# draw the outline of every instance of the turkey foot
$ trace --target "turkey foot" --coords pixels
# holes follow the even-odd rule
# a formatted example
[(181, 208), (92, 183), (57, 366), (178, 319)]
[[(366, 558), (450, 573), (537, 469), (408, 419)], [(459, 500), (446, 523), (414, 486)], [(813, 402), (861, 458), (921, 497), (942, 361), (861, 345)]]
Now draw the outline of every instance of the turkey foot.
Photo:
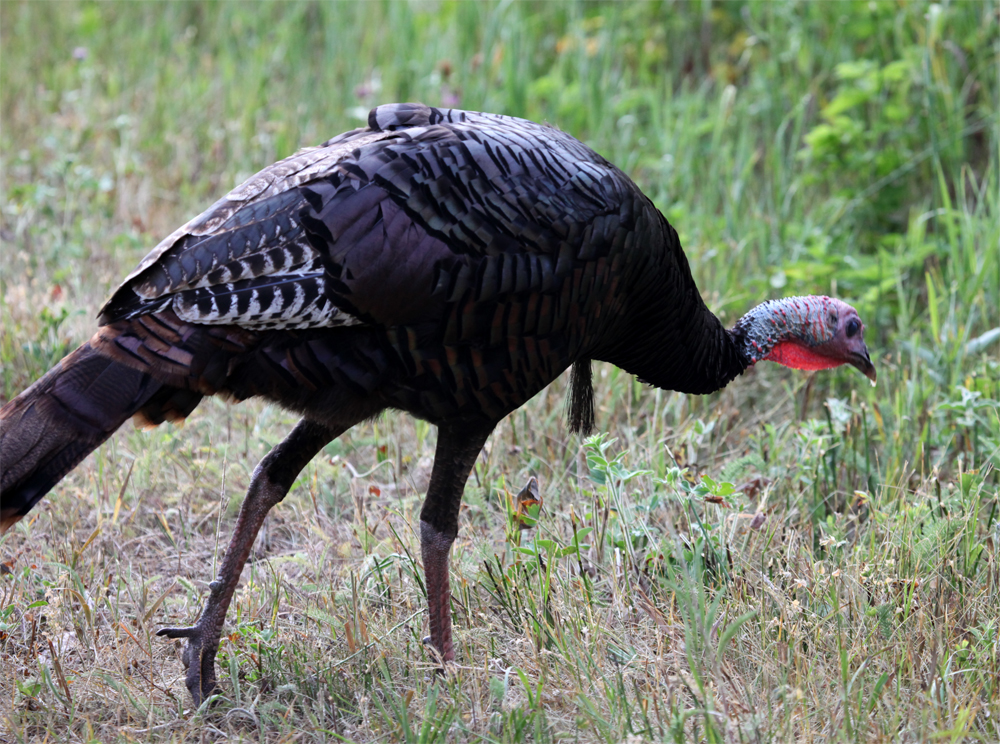
[[(216, 690), (217, 682), (214, 665), (226, 613), (241, 572), (237, 569), (234, 574), (230, 572), (228, 581), (221, 576), (209, 585), (210, 595), (200, 618), (195, 625), (188, 627), (165, 627), (158, 630), (156, 635), (171, 638), (188, 638), (187, 643), (182, 653), (182, 662), (187, 670), (185, 683), (197, 708)], [(224, 577), (228, 561), (224, 561), (223, 572)]]
[(219, 633), (212, 634), (200, 623), (189, 627), (166, 627), (158, 630), (156, 635), (171, 638), (187, 638), (188, 641), (182, 653), (182, 661), (186, 669), (185, 683), (197, 708), (214, 693), (217, 685), (214, 663), (219, 644)]

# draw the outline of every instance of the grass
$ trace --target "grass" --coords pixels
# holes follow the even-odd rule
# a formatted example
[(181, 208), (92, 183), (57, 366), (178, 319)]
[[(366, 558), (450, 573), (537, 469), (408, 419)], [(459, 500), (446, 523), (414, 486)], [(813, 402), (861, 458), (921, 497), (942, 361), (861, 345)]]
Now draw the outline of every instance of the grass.
[[(556, 123), (626, 169), (677, 227), (706, 301), (729, 323), (763, 297), (810, 292), (836, 293), (859, 308), (880, 375), (873, 389), (853, 370), (807, 375), (761, 365), (715, 396), (691, 397), (649, 389), (612, 367), (597, 369), (599, 439), (583, 441), (566, 433), (562, 379), (500, 425), (470, 479), (452, 564), (459, 671), (440, 679), (419, 639), (427, 632), (415, 525), (436, 437), (432, 427), (398, 415), (356, 428), (326, 449), (269, 518), (234, 601), (219, 658), (224, 697), (215, 707), (191, 712), (176, 648), (152, 635), (157, 627), (195, 618), (254, 465), (295, 423), (274, 407), (207, 401), (182, 427), (119, 431), (0, 542), (0, 740), (11, 741), (347, 740), (352, 741), (994, 741), (1000, 738), (1000, 167), (1000, 6), (995, 2), (921, 3), (146, 3), (6, 2), (0, 5), (0, 151), (3, 189), (0, 273), (0, 395), (8, 400), (90, 333), (101, 301), (151, 246), (242, 178), (298, 148), (360, 124), (374, 102), (412, 100), (508, 113)], [(533, 474), (541, 479), (544, 504), (535, 530), (520, 531), (507, 499)]]

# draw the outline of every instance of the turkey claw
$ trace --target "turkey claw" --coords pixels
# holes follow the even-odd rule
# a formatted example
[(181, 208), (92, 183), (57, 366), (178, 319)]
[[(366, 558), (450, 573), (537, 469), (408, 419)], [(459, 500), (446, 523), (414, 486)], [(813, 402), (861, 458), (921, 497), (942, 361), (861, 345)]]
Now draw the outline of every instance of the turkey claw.
[(205, 637), (208, 635), (200, 625), (188, 627), (165, 627), (158, 630), (155, 635), (171, 638), (187, 638), (188, 641), (182, 653), (182, 662), (187, 671), (185, 677), (185, 684), (191, 695), (196, 709), (215, 692), (217, 685), (214, 663), (219, 643), (218, 638), (212, 639)]

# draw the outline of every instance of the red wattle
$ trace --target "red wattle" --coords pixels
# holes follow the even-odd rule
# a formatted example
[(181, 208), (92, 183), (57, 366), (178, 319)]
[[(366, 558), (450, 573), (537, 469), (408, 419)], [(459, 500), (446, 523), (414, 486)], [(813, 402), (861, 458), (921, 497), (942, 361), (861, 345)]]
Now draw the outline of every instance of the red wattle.
[(811, 349), (793, 341), (782, 341), (775, 345), (765, 359), (791, 368), (812, 371), (833, 368), (838, 366), (843, 362), (817, 353)]

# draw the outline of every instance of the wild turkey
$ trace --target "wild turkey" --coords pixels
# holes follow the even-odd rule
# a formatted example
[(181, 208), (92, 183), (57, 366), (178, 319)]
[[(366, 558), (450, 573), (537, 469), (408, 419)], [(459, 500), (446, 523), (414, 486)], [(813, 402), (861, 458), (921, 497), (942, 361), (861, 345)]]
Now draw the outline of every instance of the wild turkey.
[(589, 430), (594, 420), (590, 360), (606, 360), (660, 388), (710, 394), (762, 359), (808, 370), (850, 364), (876, 380), (856, 310), (836, 299), (810, 296), (763, 303), (726, 330), (702, 302), (674, 229), (626, 175), (572, 137), (554, 128), (505, 116), (394, 103), (371, 110), (367, 127), (351, 131), (265, 168), (159, 244), (124, 281), (101, 311), (96, 334), (0, 411), (0, 525), (5, 531), (130, 416), (150, 425), (186, 417), (205, 395), (222, 394), (238, 400), (260, 395), (304, 416), (298, 425), (256, 468), (229, 547), (200, 619), (192, 628), (161, 628), (160, 635), (188, 638), (186, 684), (197, 704), (215, 688), (214, 659), (227, 609), (253, 542), (268, 510), (284, 497), (301, 469), (333, 438), (386, 409), (400, 409), (438, 425), (436, 457), (420, 523), (431, 640), (445, 662), (453, 659), (447, 555), (455, 537), (463, 489), (475, 459), (497, 423), (573, 365), (569, 415), (572, 430)]

